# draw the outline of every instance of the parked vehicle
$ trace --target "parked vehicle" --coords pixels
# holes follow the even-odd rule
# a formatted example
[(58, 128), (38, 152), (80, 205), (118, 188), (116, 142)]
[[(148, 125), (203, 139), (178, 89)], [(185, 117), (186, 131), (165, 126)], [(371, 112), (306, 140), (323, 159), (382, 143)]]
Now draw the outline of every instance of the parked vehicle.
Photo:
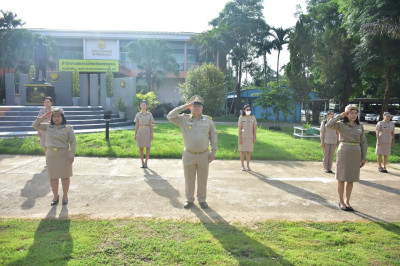
[(400, 125), (400, 111), (395, 112), (392, 116), (391, 121), (396, 125)]
[(368, 113), (370, 114), (366, 114), (365, 117), (365, 121), (369, 123), (376, 123), (378, 122), (380, 118), (380, 114), (378, 113)]

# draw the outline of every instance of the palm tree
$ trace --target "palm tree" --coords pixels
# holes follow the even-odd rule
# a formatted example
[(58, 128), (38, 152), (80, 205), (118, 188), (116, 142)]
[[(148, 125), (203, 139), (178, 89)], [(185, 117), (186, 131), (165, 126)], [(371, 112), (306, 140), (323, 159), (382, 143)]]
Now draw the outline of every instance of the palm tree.
[[(14, 33), (17, 28), (23, 26), (25, 23), (21, 19), (17, 19), (17, 14), (12, 13), (14, 12), (0, 10), (0, 52), (1, 50), (0, 57), (0, 67), (3, 68), (3, 73), (0, 91), (0, 98), (3, 98), (5, 95), (5, 88), (4, 84), (5, 78), (5, 71), (14, 65), (15, 61), (17, 60), (15, 57), (15, 53), (18, 52), (16, 47), (15, 38), (11, 38), (17, 36)], [(20, 32), (16, 33), (19, 34)]]
[(273, 42), (274, 44), (274, 49), (277, 50), (278, 50), (277, 67), (277, 81), (279, 84), (279, 61), (280, 53), (283, 49), (283, 45), (288, 44), (289, 42), (289, 36), (292, 30), (291, 28), (283, 29), (282, 27), (278, 28), (272, 27), (274, 40)]
[(263, 58), (263, 72), (265, 80), (265, 87), (267, 87), (268, 79), (267, 70), (268, 72), (267, 55), (267, 54), (271, 54), (271, 51), (274, 47), (274, 42), (269, 38), (273, 36), (269, 29), (271, 29), (268, 24), (266, 27), (256, 34), (254, 45), (256, 49), (257, 56), (262, 56)]
[(172, 55), (172, 50), (169, 46), (165, 41), (158, 41), (154, 40), (139, 40), (130, 42), (127, 47), (128, 53), (128, 57), (132, 59), (137, 65), (140, 71), (138, 77), (145, 77), (148, 88), (150, 90), (154, 89), (153, 83), (155, 83), (159, 86), (163, 78), (166, 74), (166, 72), (177, 74), (178, 72), (178, 65), (175, 58)]

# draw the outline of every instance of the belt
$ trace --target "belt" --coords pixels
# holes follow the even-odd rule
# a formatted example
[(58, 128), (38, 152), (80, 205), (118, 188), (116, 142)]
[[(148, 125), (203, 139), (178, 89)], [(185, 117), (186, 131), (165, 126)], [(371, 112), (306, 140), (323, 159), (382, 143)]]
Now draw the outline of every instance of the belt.
[(149, 127), (149, 125), (138, 125), (141, 127)]
[(206, 150), (199, 152), (193, 152), (186, 149), (186, 151), (187, 151), (193, 154), (199, 154), (203, 153), (209, 149), (207, 148)]
[(65, 150), (65, 148), (48, 148), (53, 151), (58, 151)]
[(344, 142), (343, 142), (340, 142), (345, 145), (350, 145), (355, 146), (360, 144), (358, 143)]

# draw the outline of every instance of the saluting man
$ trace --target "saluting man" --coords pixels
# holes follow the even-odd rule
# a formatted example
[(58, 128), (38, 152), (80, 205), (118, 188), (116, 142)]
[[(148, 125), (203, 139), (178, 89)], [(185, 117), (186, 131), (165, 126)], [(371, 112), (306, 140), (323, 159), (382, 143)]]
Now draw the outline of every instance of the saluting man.
[[(197, 173), (197, 197), (202, 209), (208, 208), (206, 201), (207, 185), (209, 165), (214, 159), (217, 149), (217, 131), (211, 117), (202, 114), (204, 101), (200, 96), (196, 95), (191, 98), (187, 104), (174, 108), (167, 116), (168, 120), (180, 127), (183, 136), (184, 146), (183, 158), (182, 159), (184, 168), (186, 201), (183, 206), (186, 210), (194, 205), (194, 194), (196, 178)], [(192, 114), (179, 114), (189, 108)], [(208, 150), (211, 143), (211, 152)]]

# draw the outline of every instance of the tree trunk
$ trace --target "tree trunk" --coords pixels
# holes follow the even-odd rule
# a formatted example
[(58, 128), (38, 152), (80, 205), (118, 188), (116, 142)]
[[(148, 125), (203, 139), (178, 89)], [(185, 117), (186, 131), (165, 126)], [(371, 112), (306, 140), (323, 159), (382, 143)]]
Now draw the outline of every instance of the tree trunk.
[(280, 50), (278, 50), (277, 65), (277, 82), (279, 85), (279, 64)]
[(263, 56), (264, 70), (265, 86), (266, 89), (267, 87), (268, 82), (267, 73), (267, 63), (266, 52)]
[(381, 113), (381, 117), (383, 116), (383, 112), (388, 112), (388, 106), (390, 101), (390, 97), (392, 85), (393, 67), (394, 66), (389, 66), (387, 67), (386, 80), (386, 86), (384, 96)]
[(238, 66), (238, 73), (237, 71), (238, 76), (237, 91), (236, 89), (237, 94), (236, 109), (235, 113), (237, 117), (238, 116), (240, 115), (241, 105), (241, 84), (242, 66), (242, 62), (240, 59)]
[(339, 111), (342, 112), (346, 109), (345, 108), (348, 104), (349, 99), (352, 92), (352, 90), (351, 77), (352, 77), (350, 73), (348, 73), (347, 76), (346, 84), (344, 93), (342, 99), (342, 100), (339, 105)]

